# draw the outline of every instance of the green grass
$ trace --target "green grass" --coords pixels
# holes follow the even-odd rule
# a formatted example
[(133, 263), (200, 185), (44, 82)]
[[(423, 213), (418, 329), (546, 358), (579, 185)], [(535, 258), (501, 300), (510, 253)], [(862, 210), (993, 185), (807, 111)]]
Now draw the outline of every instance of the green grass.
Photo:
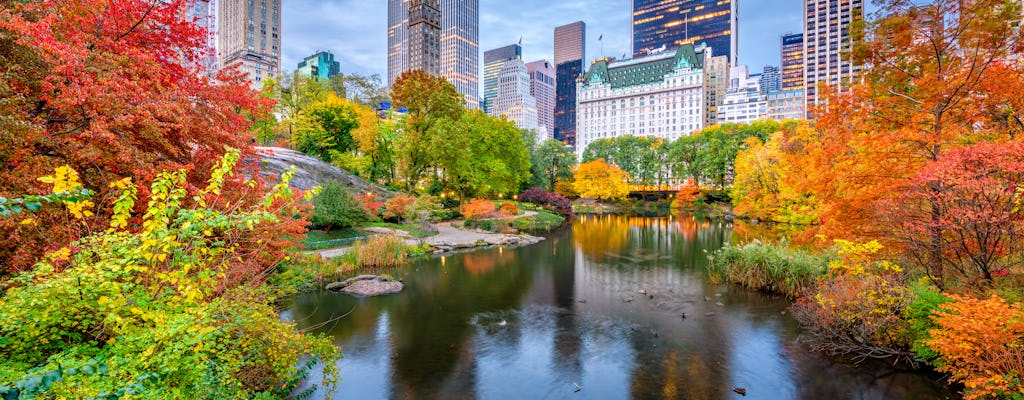
[(534, 216), (518, 218), (514, 220), (510, 223), (511, 228), (523, 231), (548, 231), (561, 225), (565, 220), (565, 218), (561, 216), (545, 210), (539, 210), (537, 215)]
[(365, 228), (382, 228), (399, 230), (407, 232), (413, 237), (421, 239), (437, 235), (436, 231), (428, 229), (418, 224), (400, 224), (384, 222), (372, 222), (361, 226)]
[(744, 245), (724, 247), (713, 254), (709, 266), (710, 279), (715, 283), (728, 282), (761, 291), (786, 295), (791, 298), (797, 298), (812, 291), (818, 280), (826, 275), (828, 262), (834, 257), (830, 255), (813, 253), (803, 249), (793, 248), (784, 243), (764, 243), (756, 241)]

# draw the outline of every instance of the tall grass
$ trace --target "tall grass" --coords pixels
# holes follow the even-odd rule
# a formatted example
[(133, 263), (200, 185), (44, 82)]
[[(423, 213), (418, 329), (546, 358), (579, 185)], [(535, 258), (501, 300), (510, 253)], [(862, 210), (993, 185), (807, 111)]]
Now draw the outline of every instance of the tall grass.
[(802, 249), (795, 249), (783, 243), (765, 243), (754, 241), (743, 245), (724, 247), (710, 256), (709, 275), (712, 282), (716, 283), (729, 282), (765, 292), (781, 294), (791, 298), (796, 298), (806, 294), (813, 290), (818, 280), (826, 274), (828, 262), (835, 256), (828, 254), (818, 254)]
[(356, 242), (349, 252), (345, 254), (342, 258), (359, 268), (392, 268), (406, 265), (409, 260), (409, 247), (404, 240), (395, 236), (387, 235), (372, 237), (362, 241)]

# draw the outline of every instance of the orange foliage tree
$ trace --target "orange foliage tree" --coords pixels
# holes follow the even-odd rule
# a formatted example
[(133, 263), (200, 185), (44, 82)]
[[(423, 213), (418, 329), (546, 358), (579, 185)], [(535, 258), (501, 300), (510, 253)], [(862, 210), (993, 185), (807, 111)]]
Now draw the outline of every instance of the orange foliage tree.
[(816, 210), (816, 197), (800, 187), (802, 181), (817, 171), (812, 168), (806, 168), (806, 146), (819, 146), (814, 129), (805, 122), (790, 121), (782, 125), (780, 130), (772, 134), (764, 144), (756, 137), (748, 138), (744, 149), (737, 155), (735, 165), (736, 174), (732, 191), (734, 211), (737, 215), (771, 221), (808, 225), (818, 223), (819, 219)]
[[(901, 234), (881, 213), (893, 200), (912, 190), (931, 190), (912, 178), (916, 173), (951, 150), (969, 143), (1016, 140), (1024, 130), (1020, 110), (1024, 110), (1024, 78), (1024, 65), (1016, 61), (1024, 46), (1024, 41), (1015, 27), (1021, 12), (1018, 2), (999, 0), (938, 0), (920, 8), (905, 0), (881, 1), (880, 18), (867, 25), (853, 52), (856, 62), (866, 66), (859, 82), (840, 95), (822, 86), (821, 107), (813, 110), (817, 117), (818, 145), (808, 149), (808, 171), (820, 171), (808, 175), (802, 184), (802, 191), (819, 195), (818, 209), (825, 233), (834, 237), (856, 237), (886, 239), (894, 250), (902, 250), (899, 241), (890, 239)], [(934, 251), (931, 256), (912, 264), (937, 274), (941, 272), (940, 252)], [(933, 229), (927, 235), (933, 249), (940, 247), (941, 234)], [(939, 205), (926, 201), (920, 205), (926, 213), (938, 210)]]
[(496, 206), (492, 201), (484, 199), (474, 199), (467, 204), (463, 204), (461, 212), (467, 220), (481, 219), (489, 217), (495, 214)]
[[(96, 203), (109, 208), (113, 196), (109, 184), (128, 176), (141, 183), (151, 180), (159, 171), (186, 169), (192, 191), (199, 187), (227, 145), (248, 152), (251, 140), (245, 133), (249, 126), (269, 110), (270, 100), (254, 95), (236, 70), (230, 69), (211, 79), (199, 70), (200, 61), (210, 49), (203, 49), (204, 31), (184, 17), (187, 0), (152, 1), (134, 0), (71, 0), (67, 1), (2, 2), (0, 11), (0, 124), (4, 124), (0, 142), (0, 197), (45, 192), (44, 184), (25, 177), (41, 176), (59, 165), (68, 165), (79, 172), (84, 186), (97, 190)], [(44, 250), (102, 228), (108, 221), (103, 217), (73, 221), (63, 212), (46, 211), (37, 216), (44, 226), (61, 227), (44, 231), (6, 221), (0, 222), (0, 230), (7, 239), (0, 244), (0, 264), (19, 270), (31, 264)], [(141, 199), (148, 197), (148, 185), (139, 184)]]
[(1024, 396), (1024, 326), (1024, 314), (1019, 303), (1011, 304), (996, 296), (983, 300), (952, 295), (953, 302), (943, 304), (933, 317), (938, 327), (930, 331), (931, 338), (926, 340), (925, 344), (940, 355), (939, 371), (950, 373), (953, 379), (964, 384), (966, 388), (965, 399), (1002, 398), (1019, 398)]
[(612, 200), (624, 199), (629, 193), (628, 174), (616, 166), (605, 162), (602, 158), (593, 161), (580, 164), (574, 172), (574, 190), (582, 197)]

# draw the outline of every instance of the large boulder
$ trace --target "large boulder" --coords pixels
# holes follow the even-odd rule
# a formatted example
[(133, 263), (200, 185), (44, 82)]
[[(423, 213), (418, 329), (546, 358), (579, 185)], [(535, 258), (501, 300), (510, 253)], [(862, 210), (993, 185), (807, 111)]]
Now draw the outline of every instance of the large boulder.
[(257, 147), (256, 151), (260, 158), (261, 175), (275, 177), (279, 176), (291, 166), (296, 166), (296, 172), (290, 184), (295, 188), (302, 190), (309, 190), (316, 186), (332, 181), (340, 183), (354, 193), (373, 193), (380, 197), (387, 199), (397, 195), (397, 193), (390, 191), (384, 187), (367, 181), (361, 178), (315, 158), (294, 150), (274, 147)]
[(401, 292), (404, 288), (403, 283), (385, 277), (370, 275), (362, 275), (348, 279), (342, 282), (337, 282), (327, 285), (325, 289), (360, 297), (369, 297), (397, 293)]

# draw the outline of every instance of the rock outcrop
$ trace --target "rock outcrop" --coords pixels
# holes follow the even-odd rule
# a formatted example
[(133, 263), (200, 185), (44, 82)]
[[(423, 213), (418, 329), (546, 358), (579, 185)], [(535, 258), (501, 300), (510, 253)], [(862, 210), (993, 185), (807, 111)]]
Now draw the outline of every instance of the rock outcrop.
[(344, 293), (359, 297), (369, 297), (397, 293), (401, 292), (404, 288), (404, 283), (384, 277), (371, 275), (361, 275), (356, 277), (348, 279), (342, 282), (337, 282), (326, 285), (326, 289), (329, 290)]
[(380, 197), (387, 198), (395, 197), (397, 193), (390, 191), (384, 187), (367, 181), (361, 178), (315, 158), (294, 150), (274, 147), (257, 147), (256, 150), (260, 158), (259, 166), (264, 177), (271, 176), (279, 176), (291, 166), (296, 166), (296, 173), (291, 182), (292, 187), (303, 190), (307, 190), (331, 181), (338, 182), (349, 189), (354, 193), (366, 193), (371, 192)]

